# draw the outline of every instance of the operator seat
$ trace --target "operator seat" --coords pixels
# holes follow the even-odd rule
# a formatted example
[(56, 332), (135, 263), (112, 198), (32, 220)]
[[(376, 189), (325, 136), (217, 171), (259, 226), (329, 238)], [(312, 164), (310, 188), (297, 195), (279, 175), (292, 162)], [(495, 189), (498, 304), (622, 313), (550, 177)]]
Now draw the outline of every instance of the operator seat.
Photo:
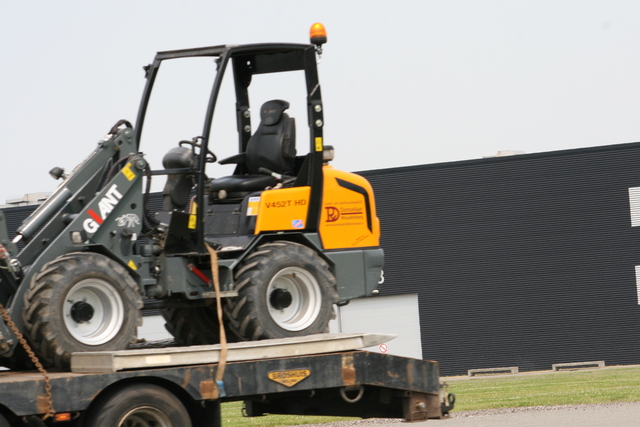
[(252, 192), (261, 191), (277, 184), (277, 179), (271, 175), (261, 173), (260, 168), (283, 175), (294, 175), (296, 154), (295, 143), (295, 119), (288, 116), (284, 111), (289, 108), (289, 102), (281, 100), (271, 100), (263, 104), (260, 111), (261, 123), (249, 140), (245, 152), (220, 161), (219, 164), (230, 164), (237, 163), (236, 174), (215, 179), (209, 183), (208, 189), (213, 201), (228, 198), (241, 198)]

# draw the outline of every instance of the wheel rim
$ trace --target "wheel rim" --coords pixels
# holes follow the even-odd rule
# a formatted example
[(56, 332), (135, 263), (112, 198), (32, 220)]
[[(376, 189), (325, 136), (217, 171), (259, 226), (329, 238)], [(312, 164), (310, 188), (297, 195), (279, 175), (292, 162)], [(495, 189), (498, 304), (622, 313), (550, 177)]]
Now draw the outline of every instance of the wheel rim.
[(267, 290), (268, 311), (272, 319), (279, 327), (288, 331), (300, 331), (312, 325), (319, 315), (322, 304), (322, 297), (319, 285), (315, 277), (307, 270), (297, 267), (287, 267), (276, 274), (269, 283)]
[(87, 345), (100, 345), (109, 341), (119, 332), (124, 320), (124, 306), (121, 296), (114, 287), (104, 280), (91, 278), (79, 282), (70, 290), (65, 299), (63, 309), (65, 326), (70, 335), (81, 343)]
[(140, 407), (134, 409), (125, 415), (119, 423), (117, 427), (175, 427), (163, 412), (153, 407)]

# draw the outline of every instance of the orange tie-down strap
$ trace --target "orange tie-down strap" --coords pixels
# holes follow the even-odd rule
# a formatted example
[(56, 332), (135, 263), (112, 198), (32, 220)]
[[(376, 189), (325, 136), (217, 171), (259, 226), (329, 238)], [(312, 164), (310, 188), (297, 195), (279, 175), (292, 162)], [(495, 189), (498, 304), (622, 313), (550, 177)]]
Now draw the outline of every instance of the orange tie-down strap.
[(220, 294), (220, 287), (218, 269), (218, 258), (217, 253), (210, 245), (205, 243), (211, 259), (211, 269), (214, 289), (216, 294), (216, 300), (217, 314), (219, 323), (220, 345), (221, 345), (220, 358), (217, 370), (215, 380), (218, 386), (214, 392), (215, 398), (220, 398), (220, 389), (223, 384), (223, 380), (227, 357), (228, 349), (226, 335), (224, 325)]

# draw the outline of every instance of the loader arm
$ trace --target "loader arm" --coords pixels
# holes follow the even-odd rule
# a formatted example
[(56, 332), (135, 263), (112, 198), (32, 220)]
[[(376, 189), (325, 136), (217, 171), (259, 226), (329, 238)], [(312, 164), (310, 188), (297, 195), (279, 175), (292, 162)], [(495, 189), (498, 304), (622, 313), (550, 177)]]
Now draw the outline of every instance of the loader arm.
[[(17, 269), (13, 275), (4, 272), (0, 286), (0, 303), (11, 311), (12, 319), (19, 331), (23, 329), (22, 312), (24, 308), (24, 295), (33, 279), (43, 268), (45, 264), (63, 255), (74, 252), (95, 252), (107, 255), (133, 272), (140, 266), (139, 257), (133, 255), (133, 246), (137, 237), (141, 234), (143, 213), (142, 178), (147, 164), (137, 151), (134, 133), (131, 128), (123, 128), (99, 141), (97, 148), (73, 171), (47, 200), (23, 222), (12, 243), (24, 242), (25, 246), (13, 259), (12, 263)], [(7, 356), (13, 351), (16, 341), (4, 322), (0, 322), (0, 354)]]
[(24, 242), (25, 246), (16, 257), (24, 267), (30, 265), (51, 247), (49, 243), (63, 232), (78, 214), (86, 210), (86, 206), (100, 193), (109, 178), (110, 169), (124, 166), (120, 162), (137, 152), (132, 129), (125, 128), (114, 135), (107, 135), (104, 140), (100, 141), (97, 148), (80, 164), (73, 171), (61, 184), (52, 195), (29, 216), (16, 231), (17, 235), (13, 242)]

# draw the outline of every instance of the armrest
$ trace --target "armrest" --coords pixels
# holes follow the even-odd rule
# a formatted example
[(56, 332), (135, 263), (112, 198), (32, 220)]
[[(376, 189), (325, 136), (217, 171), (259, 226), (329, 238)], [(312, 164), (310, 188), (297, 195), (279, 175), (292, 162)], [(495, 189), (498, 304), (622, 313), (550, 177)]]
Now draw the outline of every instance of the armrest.
[(246, 161), (246, 153), (243, 152), (226, 158), (219, 161), (218, 163), (222, 165), (229, 164), (234, 164), (245, 163)]

